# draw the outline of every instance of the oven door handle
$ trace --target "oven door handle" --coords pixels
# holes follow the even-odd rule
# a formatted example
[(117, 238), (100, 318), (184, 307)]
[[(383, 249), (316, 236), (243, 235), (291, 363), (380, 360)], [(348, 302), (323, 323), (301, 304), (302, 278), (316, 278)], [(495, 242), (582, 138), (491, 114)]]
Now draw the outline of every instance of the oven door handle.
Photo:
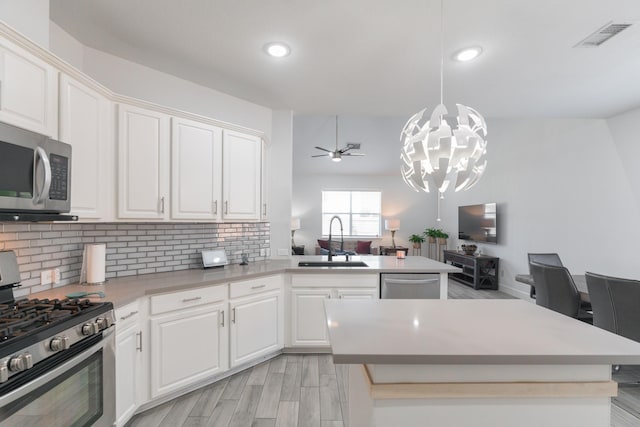
[[(9, 404), (23, 397), (69, 370), (74, 366), (87, 359), (100, 350), (110, 345), (114, 346), (114, 337), (113, 332), (114, 328), (112, 327), (103, 331), (103, 339), (99, 342), (83, 351), (71, 359), (66, 361), (28, 383), (0, 397), (0, 408), (4, 407)], [(107, 381), (111, 381), (110, 377)]]
[(42, 189), (39, 193), (35, 194), (34, 201), (35, 204), (40, 204), (44, 202), (45, 198), (49, 196), (50, 186), (51, 186), (52, 174), (50, 163), (48, 156), (45, 150), (41, 147), (38, 147), (35, 149), (34, 160), (35, 165), (34, 170), (34, 186), (36, 185), (38, 160), (39, 158), (44, 169), (44, 177)]

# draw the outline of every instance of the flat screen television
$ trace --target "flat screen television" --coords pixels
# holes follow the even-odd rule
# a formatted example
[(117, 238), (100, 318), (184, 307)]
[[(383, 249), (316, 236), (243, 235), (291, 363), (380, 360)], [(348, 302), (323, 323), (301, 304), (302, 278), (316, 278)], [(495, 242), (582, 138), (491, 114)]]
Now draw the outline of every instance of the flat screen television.
[(489, 243), (497, 243), (498, 239), (497, 232), (498, 215), (497, 214), (496, 203), (481, 204), (465, 206), (459, 206), (458, 211), (458, 238), (461, 240), (468, 240), (476, 242)]

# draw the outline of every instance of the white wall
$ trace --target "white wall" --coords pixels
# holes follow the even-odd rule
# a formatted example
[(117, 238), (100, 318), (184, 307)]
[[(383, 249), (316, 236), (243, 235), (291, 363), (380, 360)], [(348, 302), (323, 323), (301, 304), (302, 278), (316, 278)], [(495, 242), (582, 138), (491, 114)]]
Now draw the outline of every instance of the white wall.
[(292, 111), (273, 110), (272, 140), (268, 147), (267, 163), (266, 167), (268, 203), (269, 220), (271, 224), (271, 257), (290, 256), (290, 226), (292, 191), (292, 129), (293, 115)]
[(74, 38), (68, 33), (54, 22), (50, 20), (49, 49), (50, 51), (76, 68), (81, 71), (83, 71), (84, 61), (84, 45)]
[(83, 71), (115, 92), (167, 106), (202, 115), (249, 128), (263, 131), (270, 139), (272, 122), (272, 110), (203, 86), (194, 83), (85, 46)]
[(640, 108), (639, 108), (606, 120), (608, 125), (622, 163), (626, 177), (634, 194), (636, 205), (640, 205), (640, 168), (637, 161), (640, 159)]
[[(576, 275), (587, 271), (639, 279), (634, 245), (640, 240), (640, 172), (636, 165), (640, 156), (640, 145), (637, 141), (640, 119), (640, 109), (608, 120), (548, 119), (487, 119), (489, 131), (488, 165), (486, 174), (475, 187), (464, 193), (446, 193), (441, 208), (442, 223), (436, 224), (436, 198), (432, 195), (411, 192), (399, 177), (381, 176), (356, 176), (307, 174), (304, 170), (294, 170), (293, 215), (302, 217), (302, 230), (296, 232), (296, 243), (314, 246), (320, 232), (320, 190), (327, 188), (380, 188), (383, 192), (384, 214), (400, 212), (401, 226), (397, 243), (405, 244), (407, 236), (431, 226), (442, 228), (452, 236), (448, 246), (453, 248), (462, 243), (457, 241), (457, 206), (497, 201), (500, 217), (498, 245), (480, 244), (482, 252), (501, 257), (501, 289), (524, 298), (528, 297), (528, 286), (515, 282), (514, 275), (528, 272), (527, 252), (558, 252), (566, 266)], [(294, 157), (307, 154), (298, 152), (297, 130), (299, 126), (294, 117)], [(390, 241), (387, 231), (383, 243)], [(400, 162), (393, 156), (388, 162)], [(341, 162), (346, 168), (349, 160)]]
[(467, 192), (446, 194), (442, 211), (444, 229), (457, 230), (457, 206), (462, 205), (497, 201), (499, 214), (499, 245), (479, 244), (484, 253), (499, 256), (503, 274), (500, 279), (501, 288), (523, 297), (528, 294), (528, 287), (514, 281), (515, 274), (527, 272), (527, 252), (557, 252), (566, 266), (575, 274), (582, 274), (586, 271), (640, 279), (636, 263), (637, 255), (631, 246), (640, 239), (640, 215), (637, 202), (609, 129), (605, 120), (492, 120), (488, 121), (489, 130), (488, 165), (486, 174), (478, 184)]
[(0, 3), (0, 19), (45, 49), (49, 48), (49, 0), (2, 0)]

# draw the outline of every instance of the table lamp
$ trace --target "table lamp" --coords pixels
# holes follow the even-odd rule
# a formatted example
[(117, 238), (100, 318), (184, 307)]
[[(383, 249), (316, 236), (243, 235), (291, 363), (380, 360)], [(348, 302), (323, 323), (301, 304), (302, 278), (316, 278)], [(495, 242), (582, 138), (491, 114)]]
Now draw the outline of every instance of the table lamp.
[(296, 246), (294, 239), (294, 235), (296, 230), (300, 229), (300, 218), (292, 218), (291, 221), (291, 243), (292, 247)]
[(389, 219), (385, 220), (385, 229), (391, 231), (392, 239), (392, 247), (396, 248), (395, 239), (395, 232), (400, 229), (400, 223), (399, 219)]

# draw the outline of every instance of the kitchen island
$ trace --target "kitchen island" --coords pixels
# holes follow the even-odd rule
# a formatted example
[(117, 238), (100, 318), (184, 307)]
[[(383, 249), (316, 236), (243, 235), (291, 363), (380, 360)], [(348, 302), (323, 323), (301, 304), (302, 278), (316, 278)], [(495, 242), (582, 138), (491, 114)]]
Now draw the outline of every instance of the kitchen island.
[(640, 344), (546, 309), (521, 300), (380, 300), (376, 301), (326, 301), (326, 312), (334, 363), (349, 364), (349, 422), (352, 427), (400, 425), (405, 427), (430, 425), (511, 427), (568, 426), (610, 427), (610, 401), (617, 393), (617, 384), (611, 380), (611, 364), (640, 364)]

